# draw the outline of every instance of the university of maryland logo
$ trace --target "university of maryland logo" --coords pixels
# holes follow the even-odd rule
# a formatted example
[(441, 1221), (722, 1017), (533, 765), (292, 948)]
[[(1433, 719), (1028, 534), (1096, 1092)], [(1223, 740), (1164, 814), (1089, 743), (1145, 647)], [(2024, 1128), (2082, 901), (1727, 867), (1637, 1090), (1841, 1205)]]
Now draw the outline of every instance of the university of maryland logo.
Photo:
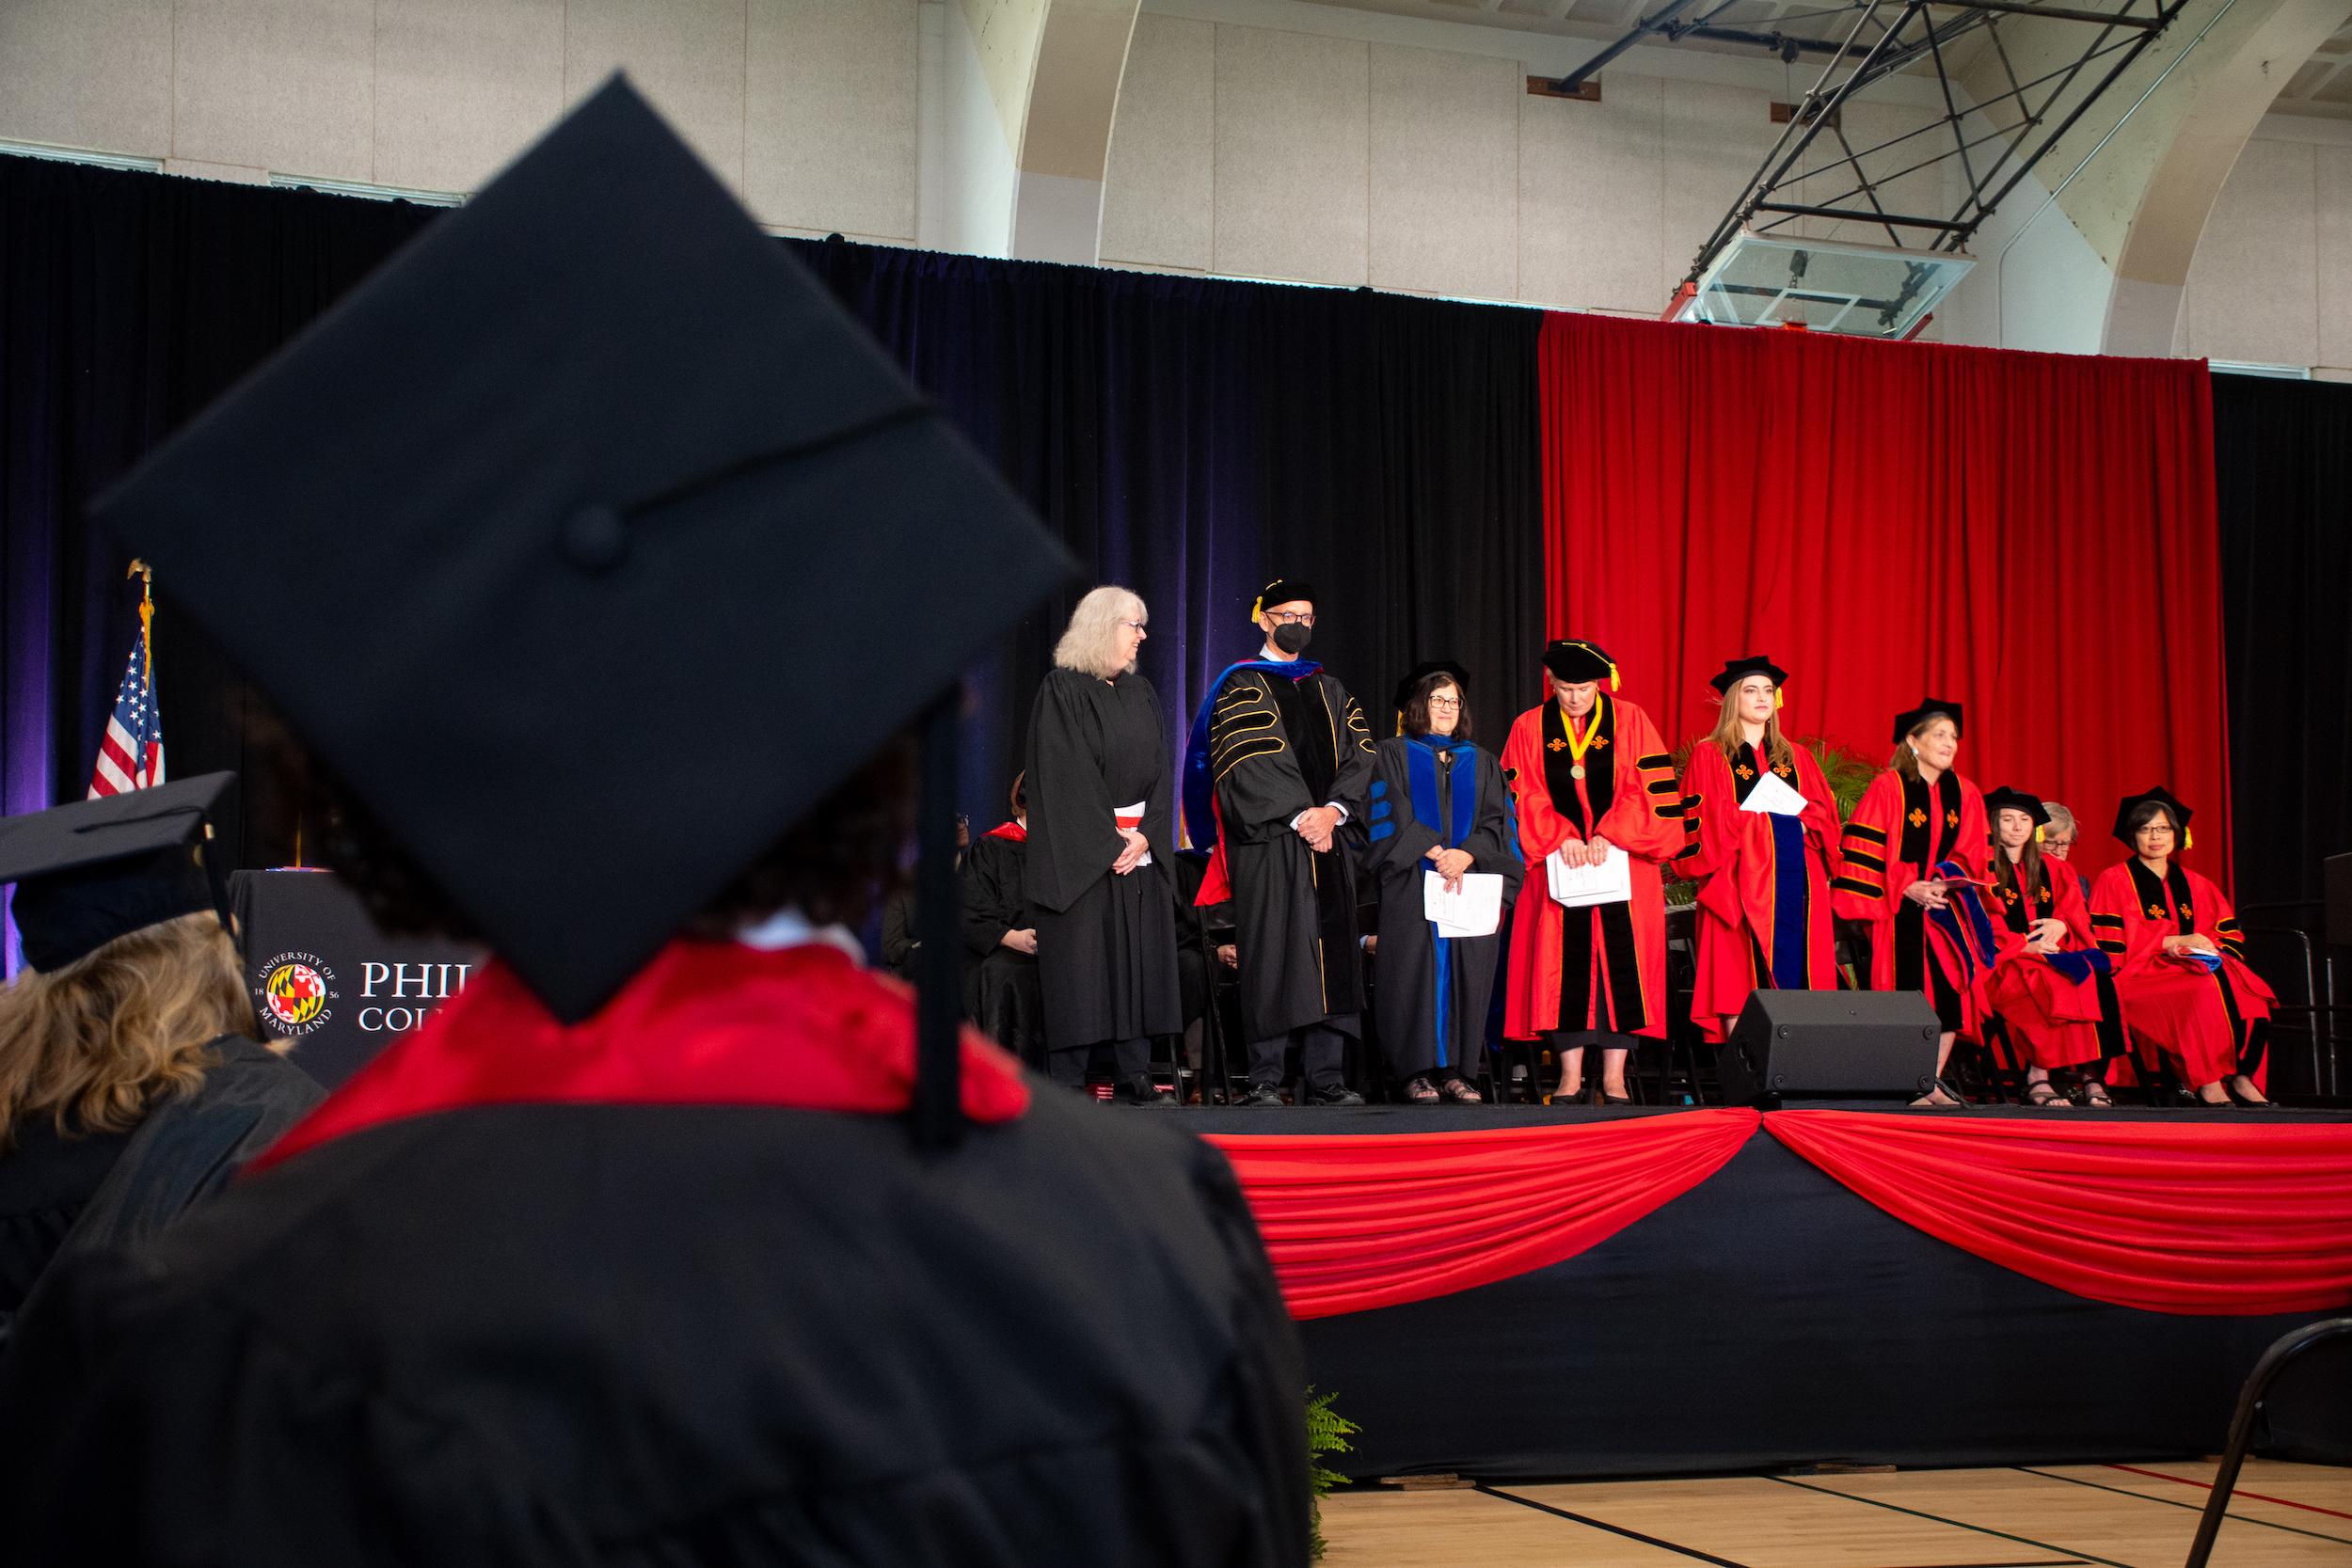
[(1907, 820), (1915, 828), (1924, 826), (1928, 819), (1924, 811), (1915, 807), (1908, 815)]
[(253, 992), (262, 1022), (275, 1034), (287, 1037), (305, 1036), (324, 1026), (332, 1016), (330, 1004), (338, 998), (333, 972), (318, 956), (306, 952), (286, 952), (274, 957), (261, 968), (262, 980)]

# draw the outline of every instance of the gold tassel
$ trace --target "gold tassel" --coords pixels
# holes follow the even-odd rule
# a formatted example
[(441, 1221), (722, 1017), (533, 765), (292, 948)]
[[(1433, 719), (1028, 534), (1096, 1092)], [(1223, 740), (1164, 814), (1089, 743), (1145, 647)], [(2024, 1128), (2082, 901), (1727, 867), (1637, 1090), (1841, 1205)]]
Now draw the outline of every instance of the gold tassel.
[(1620, 689), (1620, 682), (1617, 666), (1613, 662), (1610, 666), (1610, 682), (1613, 692)]
[(1259, 620), (1263, 613), (1263, 594), (1254, 599), (1249, 618), (1254, 625)]
[(2043, 829), (2042, 825), (2036, 825), (2034, 832), (2034, 840), (2038, 845), (2045, 841)]
[(2183, 833), (2183, 846), (2185, 849), (2193, 849), (2194, 845), (2193, 836), (2193, 830), (2184, 828)]
[(1774, 696), (1774, 706), (1777, 711), (1783, 706), (1783, 692), (1776, 687)]

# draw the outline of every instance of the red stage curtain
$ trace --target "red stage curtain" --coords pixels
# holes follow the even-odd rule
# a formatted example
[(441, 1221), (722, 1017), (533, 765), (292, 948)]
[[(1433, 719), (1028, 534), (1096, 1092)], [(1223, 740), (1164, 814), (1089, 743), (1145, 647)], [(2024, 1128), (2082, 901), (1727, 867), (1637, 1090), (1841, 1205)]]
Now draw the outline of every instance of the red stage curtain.
[(1578, 1254), (1699, 1184), (1726, 1163), (1756, 1128), (1759, 1114), (1750, 1109), (1714, 1109), (1624, 1119), (1451, 1133), (1358, 1135), (1210, 1135), (1232, 1164), (1250, 1203), (1294, 1319), (1310, 1319), (1431, 1298), (1538, 1269)]
[(1728, 657), (1763, 650), (1791, 672), (1784, 724), (1884, 762), (1891, 717), (1927, 694), (1963, 702), (1968, 722), (1959, 768), (1987, 788), (2006, 782), (2070, 804), (2084, 819), (2078, 864), (2094, 871), (2122, 853), (2106, 833), (2116, 800), (2162, 780), (2197, 811), (2195, 863), (2228, 887), (2230, 808), (2209, 375), (2203, 363), (2030, 354), (1554, 314), (1541, 335), (1549, 631), (1597, 640), (1619, 660), (1626, 697), (1648, 706), (1672, 746), (1712, 727), (1716, 712), (1706, 682)]
[(2124, 1307), (2174, 1314), (2253, 1315), (2337, 1308), (2352, 1302), (2352, 1125), (2293, 1126), (2249, 1117), (2245, 1125), (2098, 1120), (2085, 1112), (2079, 1124), (2010, 1118), (1924, 1117), (1835, 1111), (1788, 1111), (1765, 1117), (1766, 1129), (1799, 1154), (1885, 1212), (1965, 1251), (2076, 1295)]

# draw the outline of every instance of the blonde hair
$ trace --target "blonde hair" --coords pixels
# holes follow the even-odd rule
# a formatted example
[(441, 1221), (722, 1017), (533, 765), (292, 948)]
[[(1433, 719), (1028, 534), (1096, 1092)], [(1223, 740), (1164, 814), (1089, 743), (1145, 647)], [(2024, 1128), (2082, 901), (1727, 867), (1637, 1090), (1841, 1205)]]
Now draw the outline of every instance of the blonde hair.
[(0, 1151), (10, 1146), (19, 1120), (37, 1115), (53, 1116), (60, 1134), (129, 1132), (165, 1097), (193, 1093), (216, 1059), (208, 1047), (224, 1034), (256, 1034), (255, 1017), (237, 950), (214, 912), (190, 913), (126, 934), (55, 972), (24, 971), (0, 996)]
[(1134, 664), (1117, 657), (1115, 638), (1119, 623), (1123, 620), (1148, 621), (1148, 610), (1140, 597), (1126, 588), (1106, 584), (1089, 591), (1076, 605), (1068, 626), (1053, 652), (1056, 666), (1105, 680), (1123, 673), (1133, 673)]
[[(1716, 725), (1709, 738), (1728, 761), (1736, 761), (1739, 749), (1744, 739), (1739, 716), (1736, 685), (1724, 694)], [(1778, 705), (1765, 721), (1762, 749), (1767, 767), (1793, 767), (1792, 749), (1782, 732)]]

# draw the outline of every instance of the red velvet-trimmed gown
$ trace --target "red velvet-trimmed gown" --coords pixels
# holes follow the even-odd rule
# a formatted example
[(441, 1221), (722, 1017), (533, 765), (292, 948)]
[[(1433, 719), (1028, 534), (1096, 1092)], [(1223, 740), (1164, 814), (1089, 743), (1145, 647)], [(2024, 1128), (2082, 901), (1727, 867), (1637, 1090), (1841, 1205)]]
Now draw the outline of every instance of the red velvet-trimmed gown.
[(1803, 746), (1791, 747), (1790, 762), (1774, 770), (1805, 800), (1805, 809), (1798, 817), (1741, 810), (1741, 803), (1766, 771), (1753, 748), (1743, 743), (1730, 759), (1710, 740), (1702, 740), (1693, 750), (1682, 780), (1686, 844), (1677, 860), (1680, 873), (1698, 881), (1696, 976), (1692, 1015), (1708, 1040), (1722, 1043), (1752, 991), (1760, 988), (1832, 990), (1838, 986), (1831, 915), (1838, 826), (1833, 794), (1817, 762)]
[[(2152, 1047), (2180, 1060), (2190, 1085), (2200, 1085), (2259, 1070), (2265, 1051), (2273, 992), (2243, 959), (2243, 942), (2232, 907), (2216, 883), (2173, 861), (2161, 879), (2135, 858), (2103, 871), (2092, 888), (2090, 919), (2098, 945), (2111, 956), (2125, 1024), (2143, 1048)], [(2200, 933), (2210, 937), (2221, 953), (2217, 968), (2163, 953), (2164, 938)]]
[(2024, 1064), (2048, 1070), (2097, 1060), (2105, 1053), (2099, 1029), (2106, 996), (2113, 995), (2112, 981), (2094, 974), (2077, 983), (2042, 955), (2027, 951), (2028, 933), (2037, 921), (2052, 917), (2065, 924), (2068, 937), (2060, 951), (2086, 955), (2096, 951), (2080, 878), (2043, 861), (2029, 879), (2021, 864), (2013, 884), (1997, 885), (1984, 895), (2000, 956), (1981, 980), (1983, 1008), (2000, 1019)]
[(1977, 976), (1966, 957), (1920, 906), (1903, 895), (1913, 883), (1931, 877), (1935, 864), (1953, 860), (1974, 878), (1983, 876), (1989, 851), (1989, 831), (1980, 790), (1955, 772), (1947, 771), (1931, 785), (1889, 768), (1875, 778), (1844, 828), (1840, 872), (1835, 883), (1836, 914), (1869, 925), (1872, 990), (1917, 990), (1934, 1002), (1944, 1029), (1973, 1034), (1981, 1026), (1973, 994)]

